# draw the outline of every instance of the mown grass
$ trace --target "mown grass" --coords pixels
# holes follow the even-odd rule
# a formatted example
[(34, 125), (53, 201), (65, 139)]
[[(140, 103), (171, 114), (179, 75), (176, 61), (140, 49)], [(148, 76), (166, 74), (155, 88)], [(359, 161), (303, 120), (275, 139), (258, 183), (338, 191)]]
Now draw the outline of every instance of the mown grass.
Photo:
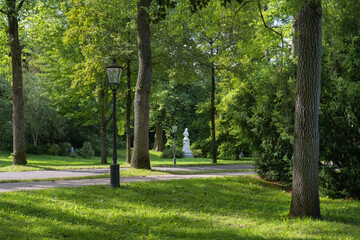
[[(25, 166), (12, 166), (12, 158), (9, 153), (0, 152), (0, 172), (23, 171), (46, 170), (58, 170), (88, 168), (108, 168), (112, 161), (111, 157), (108, 158), (108, 164), (101, 164), (100, 157), (94, 157), (90, 159), (79, 158), (75, 158), (59, 156), (41, 155), (36, 155), (28, 154), (27, 158), (28, 164)], [(190, 166), (193, 165), (212, 165), (212, 160), (203, 158), (184, 158), (180, 159), (177, 159), (177, 164), (182, 166), (186, 165)], [(164, 159), (160, 158), (160, 152), (150, 151), (151, 166), (172, 166), (173, 159)], [(253, 164), (253, 158), (243, 158), (242, 161), (230, 160), (218, 160), (218, 164)], [(120, 149), (118, 152), (118, 163), (123, 167), (129, 166), (129, 164), (126, 164), (125, 151)]]
[(141, 182), (124, 185), (118, 189), (112, 189), (107, 186), (98, 186), (4, 193), (0, 194), (0, 239), (215, 239), (220, 240), (251, 239), (360, 239), (360, 205), (359, 201), (321, 199), (322, 220), (302, 219), (289, 219), (287, 215), (290, 204), (290, 195), (280, 187), (263, 181), (253, 177), (233, 177), (206, 179), (178, 180), (163, 182)]

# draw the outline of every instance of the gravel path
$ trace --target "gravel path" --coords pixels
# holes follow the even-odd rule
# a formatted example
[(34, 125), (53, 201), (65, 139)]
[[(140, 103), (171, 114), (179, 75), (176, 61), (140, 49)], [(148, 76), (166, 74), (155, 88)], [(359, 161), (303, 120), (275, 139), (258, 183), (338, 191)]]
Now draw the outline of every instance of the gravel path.
[[(20, 182), (0, 183), (0, 192), (5, 192), (25, 190), (31, 190), (51, 188), (70, 187), (76, 187), (96, 185), (109, 185), (111, 181), (107, 178), (99, 178), (97, 179), (65, 180), (40, 181), (28, 182)], [(14, 172), (0, 172), (0, 180), (10, 180), (56, 178), (90, 176), (99, 175), (109, 173), (109, 169), (78, 169), (76, 170), (42, 171)], [(177, 179), (202, 178), (217, 177), (246, 175), (255, 174), (254, 172), (250, 171), (244, 172), (224, 172), (200, 174), (186, 174), (176, 175), (172, 174), (168, 175), (144, 176), (140, 177), (121, 177), (120, 181), (121, 184), (126, 183), (142, 181), (165, 181)], [(154, 170), (169, 171), (199, 171), (222, 170), (231, 170), (252, 169), (252, 165), (218, 165), (214, 166), (179, 167), (153, 167)]]

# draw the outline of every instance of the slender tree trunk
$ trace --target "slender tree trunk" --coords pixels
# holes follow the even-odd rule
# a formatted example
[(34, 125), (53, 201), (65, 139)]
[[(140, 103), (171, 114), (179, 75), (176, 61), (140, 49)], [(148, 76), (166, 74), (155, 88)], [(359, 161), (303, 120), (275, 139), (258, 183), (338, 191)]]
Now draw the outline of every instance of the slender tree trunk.
[(129, 57), (128, 56), (126, 60), (127, 78), (127, 93), (126, 112), (126, 161), (127, 163), (131, 163), (131, 122), (130, 124), (131, 118), (131, 106), (132, 102), (131, 95), (131, 62)]
[(106, 164), (107, 162), (107, 151), (106, 134), (106, 114), (102, 113), (101, 116), (100, 136), (101, 144), (101, 163)]
[(134, 145), (133, 156), (131, 166), (132, 167), (140, 169), (150, 169), (149, 144), (149, 97), (151, 88), (152, 68), (152, 63), (150, 39), (150, 17), (148, 11), (152, 0), (138, 0), (137, 25), (137, 36), (138, 46), (139, 64), (138, 77), (135, 91), (134, 108)]
[(101, 114), (101, 126), (100, 130), (101, 146), (101, 163), (106, 164), (107, 162), (107, 151), (106, 134), (106, 125), (105, 121), (106, 121), (104, 114)]
[(216, 112), (215, 101), (215, 89), (216, 91), (215, 84), (215, 67), (214, 63), (212, 64), (211, 77), (212, 84), (211, 91), (211, 127), (212, 145), (212, 157), (213, 163), (217, 163), (217, 151), (215, 130), (215, 116)]
[(161, 152), (164, 150), (164, 145), (163, 130), (163, 126), (161, 124), (157, 124), (159, 125), (156, 125), (155, 136), (155, 142), (153, 150)]
[(294, 16), (293, 22), (292, 33), (292, 39), (291, 52), (293, 57), (296, 57), (298, 53), (298, 31), (297, 20)]
[(102, 103), (102, 107), (100, 117), (100, 138), (101, 144), (100, 142), (101, 158), (101, 163), (106, 164), (107, 162), (107, 141), (106, 136), (107, 124), (106, 115), (108, 108), (108, 89), (109, 87), (107, 79), (105, 79), (102, 84), (102, 88), (100, 92), (100, 100)]
[(18, 11), (15, 0), (6, 0), (7, 9), (7, 15), (9, 27), (9, 42), (12, 59), (12, 72), (13, 84), (12, 88), (13, 108), (12, 121), (13, 119), (13, 165), (27, 165), (25, 143), (24, 118), (24, 109), (23, 86), (22, 66), (21, 55), (21, 49), (19, 40), (18, 29)]
[(322, 29), (322, 16), (321, 1), (318, 0), (314, 1), (308, 1), (302, 8), (299, 14), (298, 20), (299, 40), (298, 65), (296, 90), (295, 111), (294, 155), (293, 168), (292, 198), (290, 212), (290, 216), (295, 217), (305, 217), (320, 218), (320, 208), (318, 186), (319, 143), (318, 118), (319, 114), (320, 94), (322, 39), (321, 33)]
[(107, 163), (107, 152), (106, 135), (106, 125), (105, 121), (106, 121), (104, 114), (101, 114), (101, 118), (100, 135), (100, 141), (101, 141), (100, 145), (101, 149), (100, 148), (101, 154), (101, 163)]

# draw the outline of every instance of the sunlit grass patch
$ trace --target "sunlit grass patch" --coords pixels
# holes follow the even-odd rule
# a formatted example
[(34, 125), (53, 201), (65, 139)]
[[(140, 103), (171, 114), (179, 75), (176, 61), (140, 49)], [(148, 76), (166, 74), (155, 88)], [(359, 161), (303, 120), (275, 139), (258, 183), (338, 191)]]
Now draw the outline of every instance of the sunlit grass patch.
[(198, 239), (360, 239), (360, 217), (358, 213), (360, 206), (359, 201), (321, 199), (323, 220), (301, 219), (289, 219), (287, 215), (290, 204), (290, 195), (279, 186), (265, 182), (254, 177), (228, 177), (224, 178), (177, 180), (165, 182), (144, 182), (124, 184), (118, 189), (113, 189), (107, 186), (98, 186), (6, 193), (0, 194), (0, 239), (34, 239)]

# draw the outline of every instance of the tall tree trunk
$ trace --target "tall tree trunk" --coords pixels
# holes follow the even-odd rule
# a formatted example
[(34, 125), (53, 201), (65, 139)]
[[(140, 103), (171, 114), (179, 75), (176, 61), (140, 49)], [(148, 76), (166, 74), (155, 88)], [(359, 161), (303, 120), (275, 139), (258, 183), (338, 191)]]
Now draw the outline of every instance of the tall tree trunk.
[(163, 126), (161, 124), (157, 124), (156, 126), (155, 133), (155, 141), (153, 150), (160, 152), (162, 152), (164, 149), (164, 145), (163, 130)]
[(100, 131), (101, 149), (101, 163), (106, 164), (107, 162), (107, 151), (106, 134), (106, 121), (105, 116), (107, 115), (101, 114), (101, 124)]
[(108, 122), (106, 119), (106, 115), (108, 108), (108, 89), (109, 87), (107, 79), (105, 79), (102, 84), (102, 88), (100, 92), (100, 101), (103, 103), (102, 106), (100, 117), (100, 143), (101, 159), (101, 163), (106, 164), (107, 162), (107, 146), (106, 131)]
[(13, 165), (27, 165), (25, 143), (24, 120), (24, 109), (23, 86), (22, 68), (21, 53), (21, 49), (19, 40), (18, 29), (18, 10), (16, 4), (16, 0), (6, 0), (7, 9), (7, 15), (9, 27), (9, 42), (12, 59), (12, 71), (13, 85), (12, 89), (13, 107), (12, 122), (13, 120)]
[(151, 88), (152, 68), (152, 63), (150, 39), (150, 17), (148, 11), (152, 0), (138, 0), (137, 25), (137, 34), (138, 48), (139, 64), (138, 77), (135, 91), (134, 106), (134, 147), (131, 167), (141, 169), (150, 169), (149, 144), (149, 97)]
[(131, 163), (131, 122), (130, 124), (131, 118), (131, 106), (132, 102), (131, 95), (131, 64), (130, 57), (127, 57), (126, 61), (127, 77), (127, 93), (126, 112), (126, 161), (127, 163)]
[(290, 212), (290, 216), (295, 217), (305, 217), (320, 218), (320, 208), (318, 186), (319, 143), (318, 118), (319, 114), (320, 94), (321, 63), (322, 45), (322, 17), (321, 0), (309, 1), (304, 5), (300, 11), (298, 19), (299, 41), (298, 64), (296, 89), (295, 110), (294, 156), (293, 167), (292, 198)]
[(106, 127), (107, 123), (106, 118), (106, 112), (108, 104), (108, 98), (107, 83), (106, 85), (106, 91), (105, 89), (100, 93), (101, 95), (100, 97), (103, 102), (103, 108), (100, 117), (100, 149), (101, 159), (101, 163), (107, 163), (107, 153), (106, 134)]
[(298, 52), (298, 31), (297, 20), (294, 16), (292, 30), (292, 39), (291, 52), (293, 57), (295, 58), (297, 56)]
[(211, 91), (211, 127), (212, 145), (212, 157), (213, 163), (217, 163), (217, 148), (216, 144), (215, 125), (215, 116), (216, 112), (215, 101), (215, 66), (213, 62), (211, 72), (211, 80), (212, 84)]

